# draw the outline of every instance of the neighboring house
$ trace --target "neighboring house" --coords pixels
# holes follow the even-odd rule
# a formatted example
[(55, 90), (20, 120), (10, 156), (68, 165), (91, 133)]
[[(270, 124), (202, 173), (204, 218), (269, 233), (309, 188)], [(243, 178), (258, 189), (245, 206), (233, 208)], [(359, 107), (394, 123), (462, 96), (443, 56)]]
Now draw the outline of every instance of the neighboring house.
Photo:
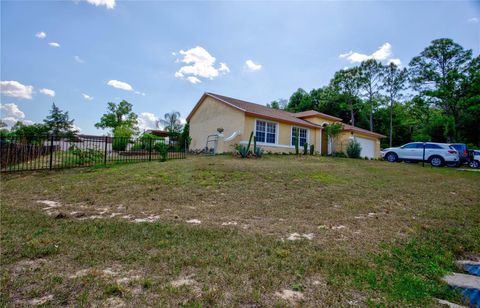
[[(212, 93), (205, 93), (200, 99), (186, 119), (190, 124), (191, 150), (200, 150), (206, 147), (208, 136), (217, 135), (217, 137), (216, 153), (231, 152), (236, 144), (247, 144), (250, 135), (253, 130), (258, 145), (268, 152), (295, 152), (294, 142), (295, 130), (299, 129), (299, 141), (301, 149), (304, 143), (313, 144), (316, 152), (326, 155), (332, 153), (332, 143), (329, 139), (324, 128), (331, 123), (341, 122), (340, 118), (317, 112), (312, 110), (298, 113), (293, 113), (264, 106)], [(380, 139), (386, 136), (342, 123), (343, 131), (337, 136), (334, 146), (334, 152), (345, 151), (350, 139), (356, 139), (362, 146), (361, 157), (380, 158)], [(217, 129), (223, 129), (223, 133), (219, 133)]]

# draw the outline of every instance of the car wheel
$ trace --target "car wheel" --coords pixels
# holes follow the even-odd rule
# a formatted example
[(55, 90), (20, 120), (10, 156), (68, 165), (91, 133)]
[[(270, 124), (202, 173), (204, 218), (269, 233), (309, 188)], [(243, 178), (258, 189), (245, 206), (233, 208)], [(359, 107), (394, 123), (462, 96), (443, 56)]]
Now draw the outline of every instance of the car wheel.
[(439, 167), (443, 166), (444, 163), (444, 159), (442, 157), (438, 156), (434, 156), (430, 158), (430, 164), (435, 167)]
[(480, 162), (476, 160), (472, 160), (469, 164), (470, 167), (476, 169), (478, 169), (480, 166)]
[(392, 162), (392, 163), (397, 161), (398, 159), (398, 157), (396, 153), (390, 152), (392, 153), (388, 153), (386, 156), (387, 161)]

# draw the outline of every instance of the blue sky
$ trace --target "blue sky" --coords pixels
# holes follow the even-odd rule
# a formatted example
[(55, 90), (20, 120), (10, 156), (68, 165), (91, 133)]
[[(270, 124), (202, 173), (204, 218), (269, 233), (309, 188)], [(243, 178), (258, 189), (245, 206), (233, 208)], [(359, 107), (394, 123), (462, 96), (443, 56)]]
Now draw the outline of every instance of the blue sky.
[(221, 1), (125, 1), (105, 0), (67, 1), (1, 1), (1, 45), (2, 117), (7, 121), (18, 120), (40, 122), (47, 114), (52, 102), (67, 110), (83, 133), (103, 134), (93, 126), (105, 111), (107, 102), (125, 99), (134, 105), (134, 111), (140, 116), (142, 127), (152, 126), (156, 118), (175, 109), (185, 118), (204, 91), (212, 92), (265, 104), (277, 98), (287, 98), (299, 87), (308, 90), (326, 85), (337, 70), (354, 65), (363, 58), (374, 57), (384, 62), (394, 61), (406, 66), (413, 56), (418, 55), (434, 38), (449, 37), (478, 55), (480, 50), (480, 2), (457, 1), (445, 2), (423, 1), (379, 2)]

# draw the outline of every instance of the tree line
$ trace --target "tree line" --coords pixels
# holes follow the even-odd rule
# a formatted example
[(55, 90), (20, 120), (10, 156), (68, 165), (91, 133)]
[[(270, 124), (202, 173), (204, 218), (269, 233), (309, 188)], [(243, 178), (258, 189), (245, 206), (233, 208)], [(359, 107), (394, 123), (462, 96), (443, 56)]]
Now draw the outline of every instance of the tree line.
[(407, 67), (402, 68), (392, 63), (385, 65), (375, 59), (369, 59), (354, 67), (340, 70), (336, 72), (328, 85), (307, 92), (301, 88), (294, 92), (288, 100), (282, 99), (276, 100), (267, 105), (270, 107), (295, 112), (314, 110), (341, 118), (343, 122), (389, 136), (382, 141), (382, 147), (399, 145), (413, 141), (457, 142), (467, 143), (471, 146), (480, 147), (480, 56), (472, 57), (472, 50), (467, 50), (451, 39), (444, 38), (432, 41), (421, 53), (410, 61)]
[[(14, 137), (30, 142), (41, 140), (45, 135), (51, 135), (60, 138), (73, 138), (78, 134), (78, 130), (75, 128), (74, 119), (70, 119), (68, 111), (64, 111), (59, 108), (53, 103), (48, 115), (41, 123), (25, 124), (20, 121), (13, 125), (9, 131), (6, 126), (2, 121), (0, 129), (1, 136), (5, 138)], [(140, 134), (145, 135), (147, 133), (141, 133), (138, 124), (138, 116), (133, 111), (133, 105), (125, 100), (117, 104), (110, 101), (107, 105), (107, 112), (101, 116), (100, 120), (94, 127), (101, 129), (110, 129), (110, 134), (114, 137), (131, 138)], [(189, 129), (189, 123), (183, 125), (180, 120), (180, 113), (176, 111), (164, 114), (164, 119), (160, 119), (156, 124), (157, 128), (161, 126), (166, 130), (170, 138), (177, 141), (181, 146), (190, 144)]]

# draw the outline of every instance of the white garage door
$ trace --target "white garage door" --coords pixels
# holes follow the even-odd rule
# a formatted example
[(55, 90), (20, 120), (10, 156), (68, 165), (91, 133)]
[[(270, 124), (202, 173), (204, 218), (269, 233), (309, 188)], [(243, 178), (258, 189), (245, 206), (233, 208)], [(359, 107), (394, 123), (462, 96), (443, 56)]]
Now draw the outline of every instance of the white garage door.
[(356, 139), (360, 144), (362, 148), (361, 151), (361, 157), (364, 158), (364, 157), (373, 158), (375, 157), (375, 141), (373, 140), (364, 138), (356, 137)]

